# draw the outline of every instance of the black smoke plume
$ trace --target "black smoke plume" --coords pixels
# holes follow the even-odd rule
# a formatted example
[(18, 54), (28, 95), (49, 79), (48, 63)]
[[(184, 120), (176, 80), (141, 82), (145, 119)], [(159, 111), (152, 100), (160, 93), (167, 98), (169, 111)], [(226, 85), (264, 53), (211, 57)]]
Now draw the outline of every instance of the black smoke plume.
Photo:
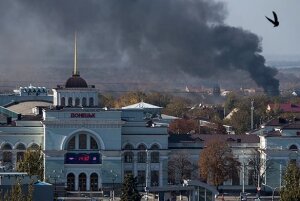
[[(20, 0), (8, 1), (0, 0), (0, 24), (2, 28), (0, 32), (0, 65), (3, 66), (1, 74), (16, 75), (18, 71), (24, 75), (29, 72), (38, 77), (44, 77), (37, 73), (42, 66), (48, 67), (46, 71), (48, 75), (59, 66), (68, 65), (60, 69), (65, 74), (70, 75), (72, 63), (72, 36), (76, 30), (79, 36), (79, 63), (83, 66), (91, 66), (84, 71), (89, 71), (100, 80), (108, 77), (122, 79), (146, 81), (165, 79), (177, 79), (182, 76), (186, 77), (207, 78), (226, 76), (241, 70), (247, 72), (259, 87), (263, 88), (265, 92), (270, 92), (275, 95), (279, 94), (279, 81), (273, 77), (277, 74), (276, 70), (265, 65), (265, 61), (261, 54), (260, 40), (257, 35), (239, 28), (227, 26), (224, 22), (226, 11), (223, 4), (208, 0)], [(57, 70), (50, 75), (57, 76)]]

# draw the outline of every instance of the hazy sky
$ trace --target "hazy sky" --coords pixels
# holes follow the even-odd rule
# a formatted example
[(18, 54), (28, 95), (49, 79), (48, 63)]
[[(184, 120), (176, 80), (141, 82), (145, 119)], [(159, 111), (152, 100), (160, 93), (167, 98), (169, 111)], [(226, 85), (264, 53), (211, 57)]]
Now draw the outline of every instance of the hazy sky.
[[(228, 15), (225, 21), (229, 25), (241, 27), (244, 29), (252, 31), (262, 38), (263, 54), (267, 56), (270, 55), (300, 55), (300, 11), (299, 13), (300, 5), (300, 0), (228, 0), (222, 0), (227, 3)], [(271, 23), (269, 23), (265, 17), (266, 16), (273, 18), (272, 11), (276, 12), (278, 16), (280, 24), (279, 27), (274, 28)]]

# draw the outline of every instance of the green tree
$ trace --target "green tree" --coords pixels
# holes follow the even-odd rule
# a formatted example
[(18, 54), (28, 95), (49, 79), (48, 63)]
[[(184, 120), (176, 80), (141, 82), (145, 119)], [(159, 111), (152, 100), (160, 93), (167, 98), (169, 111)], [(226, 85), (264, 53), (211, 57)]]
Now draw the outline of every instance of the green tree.
[(290, 162), (287, 167), (284, 178), (284, 185), (281, 189), (280, 194), (280, 200), (283, 201), (299, 201), (300, 199), (300, 167), (294, 162)]
[(239, 100), (239, 97), (234, 93), (233, 92), (229, 93), (226, 97), (226, 99), (224, 105), (225, 110), (227, 114), (236, 107), (236, 105)]
[(34, 189), (33, 182), (32, 180), (31, 182), (28, 186), (28, 195), (25, 197), (27, 197), (26, 201), (32, 201), (33, 199), (33, 193)]
[(24, 159), (17, 163), (17, 171), (22, 172), (27, 172), (29, 176), (36, 175), (37, 175), (39, 180), (41, 180), (42, 182), (44, 175), (44, 165), (43, 160), (44, 162), (44, 157), (41, 146), (40, 145), (38, 149), (33, 149), (31, 148), (27, 149), (24, 155)]
[(120, 97), (115, 101), (115, 106), (116, 108), (120, 108), (126, 106), (137, 103), (141, 101), (145, 100), (146, 96), (147, 95), (143, 92), (137, 91), (133, 92), (130, 92), (126, 93)]
[(3, 191), (1, 191), (0, 196), (0, 201), (32, 201), (33, 199), (33, 185), (32, 181), (28, 186), (28, 190), (27, 193), (22, 190), (21, 180), (19, 177), (16, 182), (11, 188), (11, 190)]
[(134, 175), (130, 174), (127, 174), (124, 179), (124, 182), (121, 191), (122, 191), (121, 200), (122, 201), (140, 201), (142, 196), (139, 193), (137, 189), (137, 179), (132, 176)]
[(263, 95), (258, 95), (260, 96), (256, 96), (241, 98), (233, 104), (235, 110), (233, 114), (229, 120), (227, 120), (226, 124), (232, 125), (234, 129), (236, 134), (243, 134), (251, 129), (251, 103), (253, 100), (253, 108), (254, 106), (253, 115), (253, 127), (256, 128), (260, 126), (260, 124), (269, 119), (269, 115), (270, 116), (267, 112), (267, 106), (269, 101), (270, 101), (268, 97)]
[(177, 97), (173, 98), (163, 111), (166, 114), (178, 117), (184, 117), (186, 113), (188, 110), (188, 106), (189, 102), (188, 100), (183, 98), (182, 98)]
[(24, 199), (23, 193), (22, 191), (21, 182), (19, 178), (16, 183), (12, 188), (10, 195), (10, 200), (13, 201), (23, 201)]
[(234, 172), (237, 172), (240, 167), (240, 163), (233, 156), (232, 151), (228, 144), (227, 144), (222, 141), (218, 140), (213, 140), (208, 142), (207, 146), (200, 154), (199, 166), (200, 170), (200, 177), (209, 183), (214, 185), (217, 187), (225, 181), (231, 178)]
[(171, 98), (171, 96), (167, 94), (163, 94), (158, 92), (152, 92), (148, 94), (147, 95), (145, 98), (145, 102), (158, 106), (165, 108), (170, 102)]
[(99, 106), (102, 107), (106, 107), (110, 108), (114, 107), (115, 104), (115, 100), (113, 96), (109, 94), (100, 94), (98, 95), (99, 101)]

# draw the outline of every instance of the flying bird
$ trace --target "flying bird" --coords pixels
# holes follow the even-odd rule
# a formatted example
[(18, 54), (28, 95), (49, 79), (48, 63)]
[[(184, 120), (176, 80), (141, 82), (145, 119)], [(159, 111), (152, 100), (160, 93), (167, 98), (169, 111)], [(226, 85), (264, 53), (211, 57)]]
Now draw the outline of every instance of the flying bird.
[(266, 16), (265, 17), (275, 26), (273, 27), (277, 27), (279, 24), (278, 17), (277, 19), (277, 15), (273, 10), (272, 13), (273, 11), (274, 20), (271, 19)]

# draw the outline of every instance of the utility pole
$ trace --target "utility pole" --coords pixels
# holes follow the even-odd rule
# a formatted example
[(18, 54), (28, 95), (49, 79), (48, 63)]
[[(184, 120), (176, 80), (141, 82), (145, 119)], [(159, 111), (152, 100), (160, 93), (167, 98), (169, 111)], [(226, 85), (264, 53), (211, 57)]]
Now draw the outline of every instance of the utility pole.
[(253, 130), (253, 119), (254, 105), (253, 107), (254, 100), (251, 100), (251, 130)]
[(149, 189), (148, 185), (149, 179), (149, 160), (148, 158), (149, 152), (146, 148), (146, 180), (145, 193), (146, 193), (145, 197), (145, 201), (148, 201), (148, 193)]

